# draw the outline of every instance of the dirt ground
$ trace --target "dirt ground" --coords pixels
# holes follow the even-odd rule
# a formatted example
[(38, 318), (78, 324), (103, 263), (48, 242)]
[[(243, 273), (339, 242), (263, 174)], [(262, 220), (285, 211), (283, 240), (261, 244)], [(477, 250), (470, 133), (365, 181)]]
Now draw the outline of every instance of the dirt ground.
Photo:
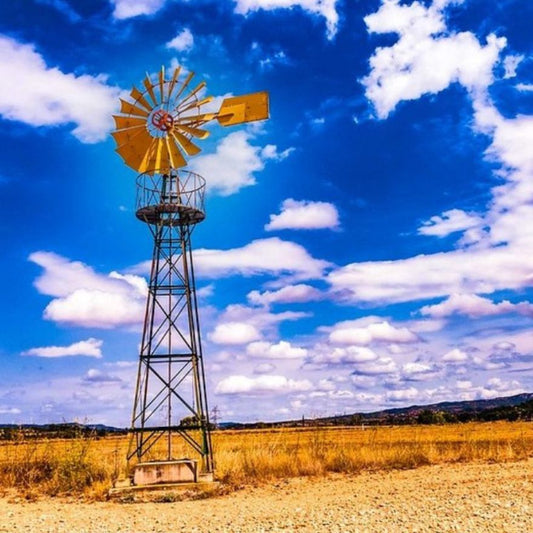
[(0, 532), (106, 533), (121, 532), (135, 533), (160, 532), (293, 532), (450, 532), (471, 533), (493, 532), (504, 533), (533, 531), (533, 460), (525, 462), (502, 464), (440, 465), (404, 471), (368, 473), (354, 476), (337, 475), (319, 479), (293, 479), (258, 488), (251, 488), (205, 500), (164, 503), (80, 503), (54, 499), (26, 502), (5, 498), (0, 499)]

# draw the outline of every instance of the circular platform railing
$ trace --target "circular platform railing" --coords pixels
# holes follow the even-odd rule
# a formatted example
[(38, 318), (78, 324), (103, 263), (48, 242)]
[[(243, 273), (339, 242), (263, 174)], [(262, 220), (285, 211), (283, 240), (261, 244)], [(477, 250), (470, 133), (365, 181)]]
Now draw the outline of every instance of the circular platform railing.
[(136, 217), (147, 224), (158, 224), (175, 226), (180, 225), (194, 225), (205, 219), (204, 201), (205, 191), (205, 180), (199, 175), (193, 172), (181, 170), (173, 170), (169, 173), (147, 172), (138, 176), (137, 183)]

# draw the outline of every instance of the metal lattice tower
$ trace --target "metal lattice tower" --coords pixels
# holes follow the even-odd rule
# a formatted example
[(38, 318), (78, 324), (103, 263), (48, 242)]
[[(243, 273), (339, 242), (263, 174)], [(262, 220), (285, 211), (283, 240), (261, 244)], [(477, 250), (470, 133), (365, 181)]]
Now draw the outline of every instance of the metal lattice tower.
[(203, 126), (216, 120), (223, 127), (267, 119), (269, 115), (268, 93), (264, 91), (224, 99), (218, 109), (205, 112), (205, 107), (213, 101), (213, 97), (203, 95), (205, 82), (190, 86), (194, 73), (184, 73), (179, 65), (168, 78), (162, 66), (155, 81), (147, 73), (141, 90), (133, 87), (128, 100), (121, 99), (120, 114), (114, 116), (116, 127), (112, 134), (117, 144), (116, 150), (126, 164), (138, 172), (136, 217), (148, 225), (154, 239), (152, 262), (132, 420), (128, 462), (135, 458), (140, 462), (159, 461), (173, 462), (184, 440), (200, 457), (202, 473), (213, 473), (213, 462), (205, 380), (191, 246), (191, 234), (195, 226), (205, 218), (204, 205), (205, 182), (199, 175), (181, 169), (187, 165), (186, 156), (194, 156), (201, 151), (192, 139), (205, 139), (210, 133)]
[(131, 428), (132, 432), (128, 460), (136, 457), (140, 462), (150, 456), (172, 461), (174, 441), (177, 436), (182, 437), (201, 458), (202, 472), (209, 473), (213, 471), (213, 462), (208, 411), (191, 243), (191, 234), (196, 224), (205, 218), (203, 205), (205, 182), (199, 175), (184, 171), (172, 171), (167, 174), (143, 174), (138, 177), (137, 217), (149, 226), (154, 240), (152, 263), (141, 347), (137, 382)]

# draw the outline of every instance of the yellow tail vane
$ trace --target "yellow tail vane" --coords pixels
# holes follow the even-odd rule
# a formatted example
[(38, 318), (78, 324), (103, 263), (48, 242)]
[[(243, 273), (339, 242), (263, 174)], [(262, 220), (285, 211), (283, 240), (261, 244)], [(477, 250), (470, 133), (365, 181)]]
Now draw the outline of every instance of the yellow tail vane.
[(204, 112), (201, 108), (212, 101), (214, 97), (202, 95), (206, 82), (200, 82), (191, 90), (187, 90), (194, 75), (191, 71), (181, 80), (182, 68), (177, 66), (168, 80), (163, 66), (157, 76), (157, 82), (153, 82), (149, 74), (143, 79), (144, 92), (133, 86), (130, 96), (131, 100), (121, 100), (120, 114), (114, 116), (116, 128), (112, 135), (117, 145), (116, 150), (127, 165), (140, 173), (167, 173), (172, 169), (182, 168), (188, 164), (185, 156), (194, 156), (202, 150), (191, 141), (192, 138), (203, 139), (209, 135), (209, 131), (198, 127), (216, 119), (223, 126), (236, 125), (269, 118), (269, 100), (267, 91), (228, 98), (224, 100), (218, 111)]

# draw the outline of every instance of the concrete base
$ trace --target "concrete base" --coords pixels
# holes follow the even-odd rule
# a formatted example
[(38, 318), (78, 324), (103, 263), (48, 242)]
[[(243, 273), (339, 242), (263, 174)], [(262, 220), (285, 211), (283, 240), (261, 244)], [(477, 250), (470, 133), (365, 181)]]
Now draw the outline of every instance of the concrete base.
[(197, 498), (197, 494), (210, 495), (216, 495), (220, 486), (220, 482), (214, 482), (212, 474), (199, 474), (197, 482), (158, 483), (150, 485), (133, 485), (131, 479), (122, 479), (116, 481), (113, 488), (109, 490), (108, 495), (110, 499), (129, 502), (179, 501), (184, 499)]
[(180, 460), (162, 461), (139, 463), (135, 466), (133, 480), (134, 486), (143, 486), (160, 484), (187, 483), (196, 483), (198, 480), (198, 461), (190, 459), (182, 459)]

